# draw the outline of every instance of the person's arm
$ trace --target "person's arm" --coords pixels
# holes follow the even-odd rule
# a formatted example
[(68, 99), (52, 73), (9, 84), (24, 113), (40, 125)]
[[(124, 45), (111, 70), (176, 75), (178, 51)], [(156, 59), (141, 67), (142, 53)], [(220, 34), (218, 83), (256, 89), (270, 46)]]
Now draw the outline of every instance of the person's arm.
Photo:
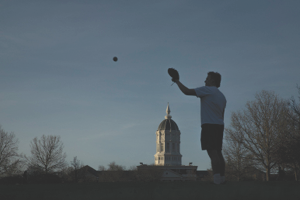
[(194, 89), (190, 89), (185, 86), (178, 80), (175, 81), (175, 82), (178, 86), (181, 91), (186, 95), (191, 95), (196, 96), (196, 93)]

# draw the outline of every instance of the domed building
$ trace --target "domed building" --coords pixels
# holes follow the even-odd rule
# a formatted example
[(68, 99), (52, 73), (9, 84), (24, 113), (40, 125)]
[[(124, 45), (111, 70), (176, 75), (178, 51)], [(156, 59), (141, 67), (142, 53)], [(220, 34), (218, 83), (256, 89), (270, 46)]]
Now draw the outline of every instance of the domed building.
[(166, 114), (165, 118), (159, 125), (156, 132), (156, 153), (154, 156), (154, 161), (155, 159), (154, 165), (147, 165), (140, 162), (141, 166), (137, 166), (138, 171), (142, 171), (146, 172), (148, 170), (162, 170), (162, 175), (160, 180), (165, 181), (173, 181), (178, 180), (182, 181), (189, 180), (196, 180), (197, 166), (193, 166), (190, 162), (189, 165), (182, 165), (182, 156), (180, 153), (180, 142), (181, 144), (180, 137), (181, 133), (176, 122), (171, 119), (169, 103), (166, 110)]
[(171, 118), (169, 104), (168, 105), (166, 111), (167, 115), (166, 115), (164, 120), (160, 123), (156, 132), (156, 154), (154, 155), (155, 161), (155, 165), (162, 165), (166, 166), (177, 165), (181, 165), (181, 160), (182, 156), (180, 153), (180, 132), (177, 125)]

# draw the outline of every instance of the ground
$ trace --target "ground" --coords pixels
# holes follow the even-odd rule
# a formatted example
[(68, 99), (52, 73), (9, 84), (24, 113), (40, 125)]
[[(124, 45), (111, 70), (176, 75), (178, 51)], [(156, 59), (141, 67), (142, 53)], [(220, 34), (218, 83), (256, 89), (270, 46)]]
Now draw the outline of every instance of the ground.
[(0, 200), (54, 200), (72, 200), (87, 199), (92, 200), (96, 199), (107, 200), (111, 199), (115, 200), (120, 199), (139, 199), (148, 200), (187, 199), (191, 200), (196, 199), (220, 199), (224, 200), (228, 199), (233, 200), (237, 199), (250, 200), (270, 199), (275, 200), (287, 199), (292, 200), (300, 200), (300, 182), (291, 181), (281, 182), (229, 182), (225, 185), (215, 185), (209, 182), (202, 182), (199, 181), (195, 182), (127, 182), (105, 183), (91, 183), (69, 184), (56, 184), (26, 185), (0, 185)]

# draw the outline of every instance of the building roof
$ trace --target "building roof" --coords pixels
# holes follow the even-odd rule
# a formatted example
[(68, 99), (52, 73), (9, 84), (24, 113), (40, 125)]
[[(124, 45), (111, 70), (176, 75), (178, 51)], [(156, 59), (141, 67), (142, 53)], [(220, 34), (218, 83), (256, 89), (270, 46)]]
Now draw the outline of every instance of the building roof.
[(91, 167), (87, 165), (83, 167), (78, 170), (79, 172), (86, 173), (88, 172), (94, 176), (96, 176), (97, 178), (98, 174), (97, 171)]
[(163, 120), (160, 124), (159, 123), (158, 130), (179, 130), (177, 124), (171, 119), (167, 119)]
[(169, 102), (166, 110), (166, 114), (168, 115), (166, 115), (164, 120), (162, 121), (158, 127), (158, 130), (179, 130), (177, 125), (171, 118), (173, 117), (170, 115), (170, 111), (171, 113), (169, 106)]

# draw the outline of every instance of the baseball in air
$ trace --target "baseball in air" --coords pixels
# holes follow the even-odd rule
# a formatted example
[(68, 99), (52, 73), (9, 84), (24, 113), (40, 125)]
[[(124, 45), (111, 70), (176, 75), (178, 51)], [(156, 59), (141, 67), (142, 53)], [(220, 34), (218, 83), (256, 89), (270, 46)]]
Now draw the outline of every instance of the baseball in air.
[(116, 61), (119, 59), (117, 57), (113, 57), (113, 61), (117, 62)]

